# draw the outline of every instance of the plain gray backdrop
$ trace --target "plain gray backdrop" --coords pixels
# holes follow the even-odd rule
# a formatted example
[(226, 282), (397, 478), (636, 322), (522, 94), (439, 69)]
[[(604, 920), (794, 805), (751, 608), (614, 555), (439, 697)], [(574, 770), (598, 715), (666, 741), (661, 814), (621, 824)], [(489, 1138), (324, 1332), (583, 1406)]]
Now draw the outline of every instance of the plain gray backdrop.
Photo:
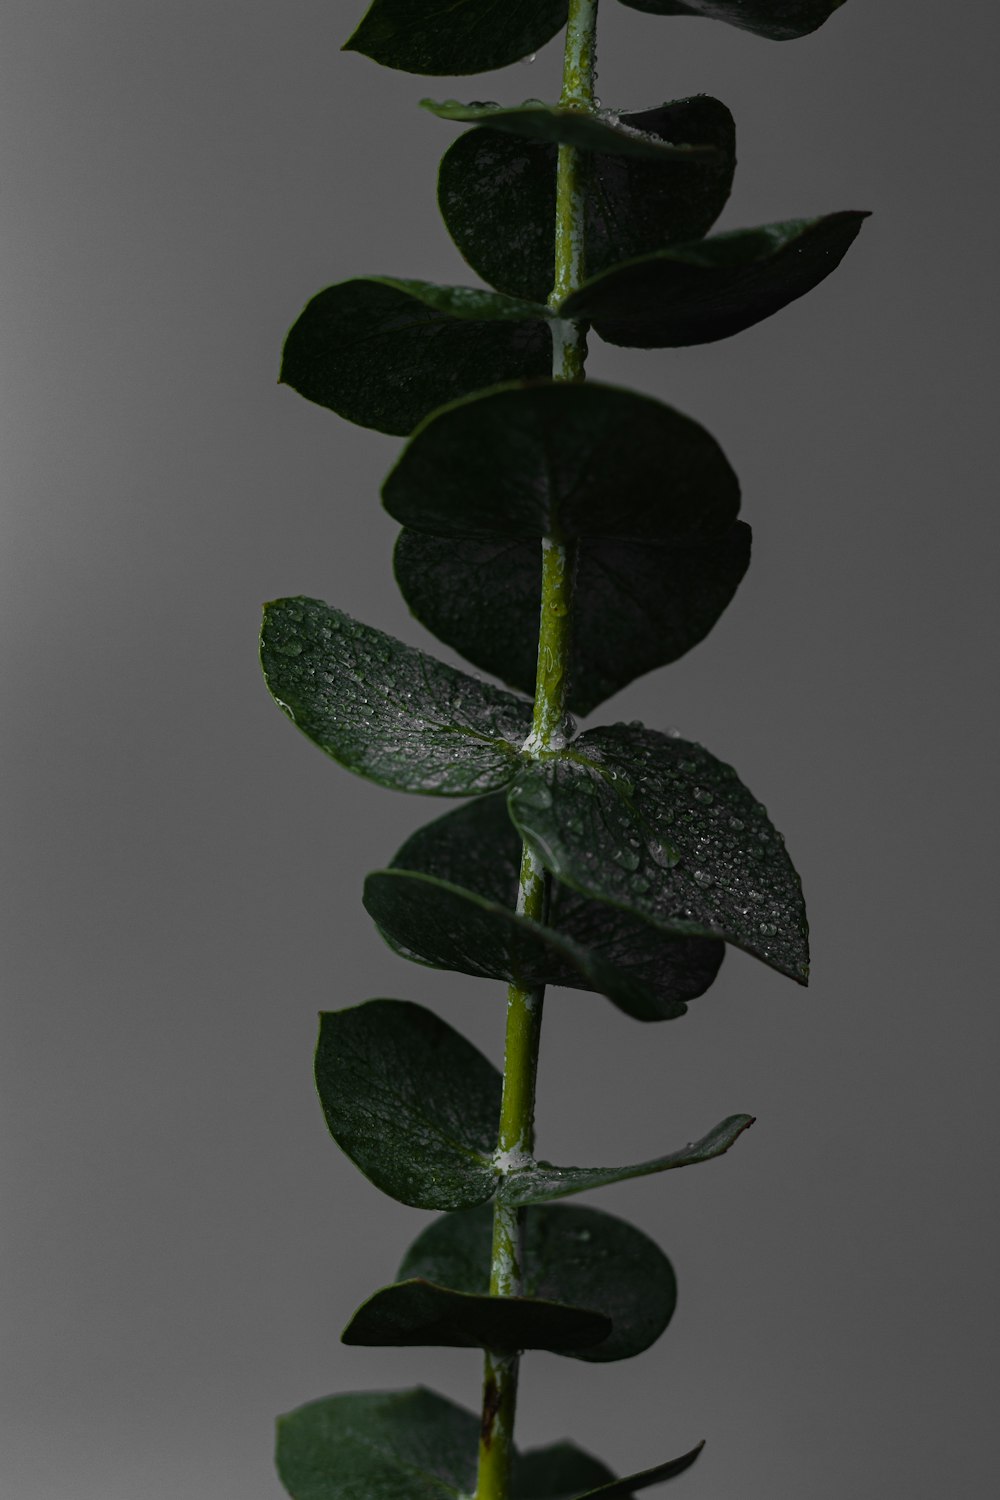
[[(495, 77), (436, 81), (396, 74), (339, 49), (363, 0), (6, 0), (2, 68), (4, 607), (3, 1494), (27, 1500), (278, 1500), (271, 1460), (273, 1414), (332, 1391), (425, 1383), (476, 1406), (480, 1360), (469, 1351), (344, 1350), (337, 1337), (353, 1307), (386, 1280), (426, 1217), (379, 1196), (328, 1139), (310, 1079), (316, 1012), (387, 994), (429, 1003), (499, 1062), (504, 1006), (499, 987), (407, 966), (384, 949), (358, 903), (362, 876), (445, 804), (392, 795), (347, 776), (298, 736), (266, 696), (255, 659), (259, 604), (282, 593), (310, 593), (431, 650), (391, 583), (392, 524), (377, 497), (399, 442), (352, 427), (275, 384), (281, 338), (306, 299), (326, 284), (365, 272), (472, 282), (435, 213), (435, 165), (455, 131), (415, 109), (421, 95), (514, 99), (556, 91), (559, 44)], [(604, 0), (598, 89), (605, 104), (639, 108), (696, 91), (719, 95), (737, 116), (740, 164), (723, 228), (853, 207), (876, 211), (836, 275), (805, 299), (732, 341), (671, 353), (592, 348), (591, 373), (662, 396), (710, 428), (739, 472), (756, 546), (751, 572), (714, 634), (681, 662), (632, 685), (596, 716), (677, 727), (735, 765), (784, 831), (805, 883), (814, 932), (814, 983), (806, 993), (739, 952), (682, 1022), (644, 1029), (593, 996), (557, 990), (548, 1000), (540, 1080), (539, 1149), (553, 1160), (612, 1162), (670, 1150), (736, 1110), (759, 1121), (722, 1162), (617, 1187), (593, 1201), (644, 1226), (675, 1261), (680, 1306), (666, 1337), (635, 1362), (597, 1367), (539, 1354), (526, 1360), (518, 1425), (526, 1443), (571, 1436), (626, 1472), (709, 1440), (701, 1462), (676, 1488), (689, 1500), (936, 1500), (984, 1495), (995, 1479), (996, 816), (995, 564), (996, 5), (851, 0), (814, 37), (777, 46), (716, 23), (658, 20)]]

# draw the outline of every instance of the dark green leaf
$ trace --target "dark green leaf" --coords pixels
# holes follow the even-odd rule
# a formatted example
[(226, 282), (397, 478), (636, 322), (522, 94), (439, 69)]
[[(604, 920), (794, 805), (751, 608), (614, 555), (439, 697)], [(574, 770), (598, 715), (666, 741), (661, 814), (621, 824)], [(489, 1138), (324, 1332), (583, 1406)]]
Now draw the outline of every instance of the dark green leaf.
[(495, 70), (528, 56), (546, 44), (567, 21), (567, 0), (505, 0), (499, 7), (494, 0), (452, 0), (444, 5), (438, 0), (375, 0), (343, 49), (357, 51), (386, 66), (416, 74), (457, 75)]
[(630, 8), (651, 14), (671, 16), (696, 16), (722, 21), (773, 40), (785, 40), (798, 38), (818, 29), (845, 0), (621, 0)]
[[(694, 104), (693, 100), (680, 101), (637, 115), (607, 110), (597, 111), (533, 99), (519, 105), (505, 106), (490, 102), (464, 104), (454, 100), (439, 102), (424, 98), (420, 105), (441, 119), (461, 123), (467, 123), (546, 144), (567, 144), (583, 150), (653, 161), (706, 159), (716, 147), (696, 134), (689, 136), (681, 125), (683, 106)], [(637, 118), (648, 122), (642, 126), (634, 123)]]
[[(517, 295), (546, 301), (554, 282), (557, 140), (591, 148), (585, 202), (585, 251), (588, 274), (593, 276), (621, 261), (707, 234), (729, 196), (735, 164), (735, 128), (729, 111), (718, 100), (703, 96), (669, 103), (652, 110), (622, 115), (591, 115), (534, 102), (511, 110), (479, 105), (480, 126), (459, 138), (441, 160), (437, 198), (448, 229), (466, 260), (489, 283)], [(475, 107), (451, 106), (451, 117), (472, 117)], [(685, 147), (683, 159), (676, 156), (677, 142)]]
[(808, 973), (807, 929), (799, 879), (764, 808), (739, 781), (734, 771), (699, 745), (636, 726), (617, 725), (584, 733), (562, 754), (535, 763), (511, 789), (509, 803), (515, 823), (559, 879), (592, 898), (635, 912), (669, 931), (722, 937), (804, 984)]
[[(624, 1012), (638, 1020), (665, 1019), (684, 1012), (685, 1006), (676, 1003), (667, 1007), (644, 984), (556, 932), (472, 892), (427, 876), (398, 869), (374, 872), (365, 879), (364, 905), (388, 942), (401, 956), (433, 967), (512, 982), (526, 989), (556, 983), (603, 993)], [(654, 946), (657, 936), (650, 930), (649, 945)]]
[(455, 669), (314, 599), (290, 598), (266, 606), (261, 638), (261, 660), (269, 692), (302, 732), (342, 766), (377, 783), (398, 790), (437, 795), (467, 795), (496, 789), (509, 783), (520, 767), (519, 750), (531, 726), (531, 705)]
[(866, 212), (842, 212), (811, 220), (795, 220), (717, 236), (680, 245), (625, 263), (594, 277), (560, 305), (562, 316), (590, 321), (599, 335), (610, 343), (632, 347), (675, 347), (709, 342), (733, 335), (772, 315), (819, 284), (837, 267), (858, 233)]
[(444, 1347), (479, 1347), (502, 1351), (536, 1349), (562, 1353), (595, 1346), (608, 1338), (612, 1325), (608, 1318), (592, 1311), (547, 1300), (479, 1295), (456, 1291), (423, 1279), (410, 1279), (381, 1289), (357, 1310), (341, 1337), (345, 1344), (387, 1347), (439, 1346)]
[(691, 1467), (698, 1458), (704, 1446), (703, 1442), (681, 1457), (603, 1485), (577, 1497), (576, 1500), (629, 1500), (632, 1493), (666, 1481), (679, 1475)]
[[(567, 950), (555, 947), (554, 938), (562, 939), (589, 954), (588, 961), (616, 970), (647, 997), (644, 1006), (635, 1005), (629, 1013), (642, 1020), (670, 1019), (684, 1013), (686, 1002), (702, 994), (714, 981), (725, 949), (722, 943), (704, 938), (666, 937), (648, 922), (628, 912), (585, 897), (554, 880), (546, 928), (552, 948), (544, 970), (537, 970), (538, 982), (581, 987), (583, 973), (579, 956), (568, 962)], [(414, 871), (474, 894), (506, 912), (515, 905), (522, 844), (508, 817), (504, 796), (478, 798), (419, 829), (406, 841), (393, 860), (394, 869)], [(414, 930), (409, 934), (425, 955), (427, 940)], [(620, 980), (616, 987), (619, 1005), (629, 998)], [(495, 970), (492, 977), (509, 977)]]
[(677, 1151), (644, 1163), (618, 1168), (560, 1168), (546, 1162), (537, 1162), (533, 1166), (508, 1174), (501, 1183), (497, 1197), (508, 1204), (517, 1205), (546, 1202), (602, 1186), (689, 1165), (702, 1163), (724, 1154), (754, 1121), (753, 1117), (744, 1114), (728, 1117), (699, 1141), (691, 1143)]
[[(678, 659), (708, 634), (731, 600), (750, 562), (751, 531), (745, 523), (738, 522), (717, 537), (698, 542), (639, 542), (606, 538), (580, 541), (570, 654), (568, 708), (585, 715), (636, 677)], [(479, 668), (530, 694), (534, 689), (541, 588), (540, 551), (537, 541), (489, 541), (436, 537), (403, 528), (394, 555), (395, 576), (409, 608), (421, 623)]]
[[(669, 1261), (649, 1238), (624, 1221), (590, 1208), (531, 1207), (524, 1211), (523, 1264), (524, 1296), (595, 1310), (612, 1320), (613, 1331), (605, 1341), (591, 1348), (561, 1351), (579, 1359), (604, 1362), (633, 1356), (648, 1348), (667, 1326), (676, 1302), (676, 1282)], [(492, 1239), (492, 1208), (488, 1205), (446, 1216), (429, 1225), (411, 1247), (398, 1273), (401, 1281), (418, 1276), (459, 1291), (482, 1295), (488, 1290)]]
[(420, 281), (369, 276), (328, 287), (311, 299), (285, 338), (280, 379), (307, 398), (356, 423), (394, 434), (407, 434), (431, 409), (500, 381), (548, 374), (551, 364), (551, 340), (545, 307), (479, 289), (437, 286)]
[(458, 1494), (471, 1495), (475, 1489), (480, 1418), (427, 1389), (419, 1388), (399, 1392), (343, 1394), (315, 1401), (278, 1419), (277, 1469), (282, 1482), (293, 1500), (455, 1500)]
[(581, 536), (654, 540), (703, 538), (724, 532), (736, 518), (740, 501), (738, 480), (717, 443), (702, 426), (653, 398), (598, 383), (576, 384), (542, 382), (513, 384), (465, 398), (430, 416), (412, 437), (382, 488), (386, 509), (403, 524), (434, 535), (478, 539), (524, 539), (556, 534), (567, 540)]
[(563, 1441), (516, 1456), (510, 1481), (513, 1500), (572, 1500), (585, 1489), (615, 1481), (612, 1472), (599, 1460), (586, 1453), (571, 1442)]
[(492, 1197), (498, 1178), (492, 1159), (498, 1136), (502, 1076), (476, 1048), (434, 1014), (412, 1003), (377, 999), (355, 1008), (322, 1014), (316, 1057), (316, 1085), (330, 1132), (347, 1155), (378, 1188), (407, 1205), (434, 1210), (468, 1208)]

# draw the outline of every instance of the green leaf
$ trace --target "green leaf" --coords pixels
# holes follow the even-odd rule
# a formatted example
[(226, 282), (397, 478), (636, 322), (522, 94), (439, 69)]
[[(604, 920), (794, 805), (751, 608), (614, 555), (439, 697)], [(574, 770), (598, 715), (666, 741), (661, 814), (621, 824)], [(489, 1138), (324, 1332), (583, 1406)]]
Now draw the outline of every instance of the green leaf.
[(607, 1466), (572, 1443), (565, 1440), (515, 1457), (511, 1477), (512, 1500), (574, 1500), (582, 1491), (615, 1480), (612, 1472)]
[(290, 598), (266, 605), (261, 638), (261, 659), (267, 686), (277, 703), (303, 733), (343, 767), (391, 789), (435, 795), (467, 795), (496, 789), (510, 782), (522, 763), (518, 752), (531, 726), (531, 707), (526, 702), (463, 673), (314, 599)]
[(435, 1210), (467, 1208), (492, 1198), (498, 1181), (493, 1156), (498, 1134), (502, 1078), (496, 1068), (467, 1040), (432, 1013), (413, 1003), (393, 1000), (373, 1000), (357, 1007), (321, 1015), (315, 1070), (317, 1088), (329, 1131), (348, 1156), (379, 1189), (406, 1205)]
[(423, 1387), (399, 1392), (343, 1394), (315, 1401), (279, 1419), (276, 1461), (279, 1475), (292, 1500), (455, 1500), (458, 1494), (472, 1495), (475, 1488), (480, 1418)]
[[(546, 144), (567, 144), (582, 150), (652, 161), (706, 159), (714, 153), (715, 145), (695, 135), (689, 138), (680, 124), (685, 106), (708, 101), (705, 95), (698, 100), (679, 101), (638, 115), (609, 110), (597, 111), (534, 99), (510, 107), (490, 102), (463, 103), (453, 100), (439, 102), (429, 99), (420, 100), (421, 106), (439, 118), (457, 123), (467, 123)], [(647, 122), (643, 127), (634, 123), (637, 118)]]
[(698, 1458), (704, 1446), (703, 1442), (681, 1457), (603, 1485), (577, 1497), (577, 1500), (630, 1500), (631, 1493), (666, 1481), (679, 1475), (691, 1467)]
[(585, 195), (585, 243), (588, 274), (592, 276), (625, 260), (706, 234), (720, 214), (730, 192), (735, 165), (735, 128), (730, 112), (718, 100), (703, 96), (677, 101), (640, 113), (595, 115), (534, 102), (507, 110), (496, 106), (431, 106), (453, 118), (478, 118), (479, 126), (458, 139), (444, 156), (439, 173), (438, 202), (448, 229), (465, 259), (490, 284), (516, 295), (546, 301), (553, 284), (557, 140), (591, 149)]
[(618, 1168), (560, 1168), (543, 1161), (510, 1173), (503, 1178), (497, 1196), (505, 1203), (518, 1206), (545, 1202), (619, 1182), (711, 1160), (727, 1152), (741, 1134), (754, 1123), (754, 1117), (742, 1114), (729, 1117), (697, 1142), (690, 1142), (679, 1150), (644, 1163)]
[[(611, 1319), (613, 1330), (605, 1341), (593, 1347), (559, 1351), (583, 1360), (603, 1362), (630, 1357), (648, 1348), (665, 1329), (676, 1304), (676, 1282), (670, 1262), (647, 1236), (624, 1221), (593, 1209), (558, 1206), (525, 1209), (522, 1270), (524, 1296), (593, 1310)], [(400, 1267), (399, 1279), (423, 1278), (455, 1290), (480, 1295), (488, 1291), (492, 1238), (492, 1208), (485, 1205), (433, 1221), (414, 1243)]]
[(608, 1318), (593, 1311), (535, 1298), (490, 1296), (459, 1292), (424, 1279), (408, 1279), (379, 1290), (357, 1310), (341, 1337), (345, 1344), (379, 1347), (478, 1347), (501, 1351), (535, 1349), (558, 1353), (593, 1347), (607, 1339), (613, 1326)]
[[(751, 530), (744, 522), (737, 522), (721, 535), (703, 541), (639, 542), (607, 538), (579, 543), (567, 706), (576, 714), (586, 714), (635, 678), (678, 659), (705, 638), (727, 607), (750, 563)], [(394, 575), (411, 612), (424, 626), (478, 667), (529, 694), (534, 690), (541, 589), (540, 549), (536, 541), (470, 540), (431, 536), (404, 527), (394, 550)]]
[[(685, 1002), (700, 996), (714, 981), (724, 953), (723, 943), (699, 937), (667, 937), (645, 920), (600, 901), (591, 900), (555, 880), (552, 884), (546, 930), (551, 950), (544, 969), (530, 970), (538, 982), (581, 987), (581, 949), (588, 955), (588, 963), (614, 969), (623, 977), (615, 984), (615, 1004), (632, 1004), (629, 1013), (642, 1020), (669, 1019), (685, 1013)], [(416, 872), (471, 893), (509, 913), (516, 900), (522, 843), (508, 816), (504, 796), (478, 798), (415, 831), (392, 860), (394, 870)], [(407, 957), (419, 950), (422, 962), (429, 962), (429, 936), (410, 928)], [(646, 994), (645, 1005), (634, 1004), (623, 984), (623, 979)], [(558, 938), (576, 949), (571, 963), (566, 956), (569, 950), (555, 946)], [(457, 947), (463, 934), (457, 929), (453, 940)], [(493, 978), (510, 977), (496, 969)], [(482, 962), (483, 947), (474, 950)]]
[(589, 280), (559, 306), (561, 317), (591, 321), (598, 335), (610, 343), (631, 347), (677, 347), (715, 341), (736, 334), (780, 310), (815, 287), (837, 267), (858, 233), (866, 212), (842, 212), (811, 220), (794, 220), (750, 230), (735, 231), (680, 245), (627, 262)]
[(382, 65), (416, 74), (457, 75), (497, 70), (539, 50), (567, 23), (567, 0), (506, 0), (499, 7), (494, 0), (454, 0), (443, 6), (439, 0), (375, 0), (344, 48), (364, 54)]
[(617, 725), (584, 733), (564, 752), (533, 764), (510, 789), (509, 804), (515, 823), (554, 875), (583, 894), (633, 912), (671, 932), (722, 937), (803, 984), (808, 976), (807, 930), (800, 881), (765, 810), (726, 765), (697, 744), (636, 726)]
[(312, 298), (286, 336), (279, 379), (304, 396), (358, 424), (404, 436), (434, 408), (476, 390), (510, 379), (546, 375), (551, 368), (551, 337), (546, 321), (551, 316), (545, 307), (481, 289), (437, 286), (421, 281), (368, 276), (330, 286)]
[(772, 40), (785, 40), (798, 38), (817, 30), (845, 0), (621, 0), (629, 8), (656, 15), (701, 17), (722, 21)]
[[(598, 991), (636, 1020), (670, 1019), (687, 1009), (678, 1003), (664, 1005), (658, 996), (641, 983), (570, 940), (544, 926), (462, 888), (427, 876), (398, 869), (372, 872), (365, 880), (363, 903), (387, 941), (400, 956), (436, 968), (453, 970), (479, 977), (500, 979), (530, 989), (547, 983)], [(650, 932), (650, 947), (657, 937)]]
[(599, 383), (576, 384), (541, 382), (510, 384), (460, 400), (427, 418), (410, 440), (382, 488), (383, 501), (391, 516), (409, 527), (441, 537), (535, 539), (554, 534), (568, 540), (582, 536), (653, 540), (705, 538), (726, 530), (736, 518), (741, 500), (737, 478), (717, 443), (702, 426), (655, 399)]

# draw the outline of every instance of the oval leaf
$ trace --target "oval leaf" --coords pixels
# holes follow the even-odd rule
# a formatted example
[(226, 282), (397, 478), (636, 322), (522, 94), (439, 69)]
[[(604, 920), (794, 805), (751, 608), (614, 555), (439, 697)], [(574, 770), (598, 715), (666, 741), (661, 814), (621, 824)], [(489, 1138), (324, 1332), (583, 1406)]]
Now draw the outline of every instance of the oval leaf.
[(702, 17), (722, 21), (772, 40), (786, 40), (799, 38), (816, 30), (843, 4), (845, 0), (621, 0), (629, 8), (655, 15)]
[(423, 1387), (399, 1392), (343, 1394), (312, 1402), (279, 1419), (276, 1461), (280, 1478), (292, 1500), (413, 1500), (455, 1500), (456, 1494), (472, 1494), (475, 1489), (480, 1418)]
[(497, 1196), (505, 1203), (518, 1206), (551, 1201), (595, 1188), (710, 1160), (727, 1152), (741, 1134), (755, 1122), (753, 1117), (744, 1114), (730, 1116), (697, 1142), (690, 1142), (680, 1150), (644, 1163), (618, 1168), (560, 1168), (541, 1161), (511, 1173), (501, 1180)]
[(715, 98), (697, 97), (626, 115), (592, 115), (537, 103), (510, 110), (481, 105), (480, 127), (465, 134), (445, 154), (439, 171), (438, 202), (449, 231), (463, 256), (485, 281), (512, 294), (547, 300), (554, 280), (557, 141), (588, 146), (584, 237), (587, 272), (591, 277), (625, 260), (706, 234), (721, 213), (730, 192), (735, 166), (735, 127), (729, 110)]
[(516, 824), (557, 878), (588, 896), (637, 913), (669, 931), (722, 937), (804, 985), (808, 974), (807, 928), (799, 878), (767, 813), (729, 768), (699, 745), (636, 726), (617, 725), (583, 733), (564, 754), (535, 763), (510, 790), (509, 807)]
[[(587, 898), (557, 880), (552, 882), (546, 931), (549, 942), (563, 939), (588, 955), (588, 962), (613, 968), (648, 997), (641, 1007), (618, 980), (616, 1004), (630, 1004), (629, 1013), (642, 1020), (670, 1019), (686, 1012), (686, 1002), (704, 993), (716, 977), (725, 948), (721, 942), (702, 938), (664, 938), (650, 923), (630, 913)], [(474, 894), (510, 914), (516, 900), (522, 843), (508, 816), (504, 797), (483, 797), (451, 811), (415, 832), (403, 845), (392, 862), (395, 870), (416, 872)], [(570, 964), (563, 949), (553, 947), (544, 971), (544, 983), (582, 986), (578, 951)], [(426, 951), (426, 941), (411, 931), (421, 950)], [(543, 970), (538, 970), (538, 982), (543, 982)]]
[[(567, 703), (571, 711), (583, 716), (639, 676), (678, 659), (706, 637), (733, 598), (750, 562), (751, 530), (744, 522), (737, 522), (718, 536), (701, 541), (639, 542), (609, 538), (579, 542)], [(457, 539), (431, 536), (404, 527), (395, 547), (394, 568), (397, 583), (412, 613), (429, 630), (479, 668), (528, 693), (534, 693), (541, 589), (541, 559), (537, 542)]]
[(608, 1318), (593, 1311), (539, 1299), (504, 1297), (459, 1292), (420, 1278), (402, 1281), (380, 1290), (357, 1310), (341, 1337), (345, 1344), (384, 1347), (477, 1347), (499, 1351), (534, 1349), (561, 1352), (593, 1347), (607, 1339), (613, 1326)]
[(522, 700), (467, 675), (314, 599), (290, 598), (266, 605), (261, 638), (261, 659), (267, 686), (277, 703), (303, 733), (343, 767), (391, 789), (434, 795), (466, 795), (496, 789), (510, 782), (522, 763), (518, 752), (531, 727), (531, 706)]
[(674, 247), (625, 263), (592, 278), (560, 305), (561, 316), (591, 322), (599, 336), (613, 344), (634, 347), (677, 347), (716, 341), (739, 332), (768, 317), (814, 288), (835, 269), (857, 236), (866, 212), (843, 212), (812, 220), (794, 220), (750, 230), (736, 231)]
[(545, 375), (550, 371), (552, 354), (547, 308), (480, 289), (437, 286), (420, 281), (369, 276), (328, 287), (311, 299), (286, 336), (279, 379), (302, 395), (357, 424), (400, 436), (409, 433), (432, 409), (473, 391), (510, 379)]
[(644, 541), (713, 536), (727, 529), (737, 517), (740, 501), (739, 482), (718, 444), (703, 427), (658, 400), (599, 383), (573, 384), (541, 381), (508, 385), (463, 399), (432, 415), (412, 437), (382, 487), (383, 502), (391, 515), (407, 526), (433, 535), (477, 539), (612, 537)]
[(345, 1153), (378, 1188), (406, 1205), (435, 1210), (469, 1208), (492, 1197), (498, 1180), (493, 1155), (498, 1135), (502, 1079), (496, 1068), (467, 1040), (432, 1013), (415, 1004), (394, 1000), (372, 1000), (358, 1007), (322, 1014), (315, 1064), (316, 1083), (328, 1128)]
[[(648, 1348), (664, 1330), (676, 1305), (676, 1282), (670, 1262), (647, 1236), (624, 1221), (587, 1207), (531, 1207), (524, 1211), (523, 1266), (524, 1296), (590, 1309), (611, 1319), (612, 1333), (595, 1347), (559, 1351), (575, 1358), (603, 1362), (630, 1357)], [(446, 1216), (432, 1223), (415, 1241), (398, 1272), (401, 1281), (419, 1276), (452, 1289), (482, 1295), (488, 1290), (492, 1239), (492, 1209), (488, 1205)]]
[(507, 0), (499, 7), (494, 0), (453, 0), (444, 8), (437, 0), (374, 0), (364, 18), (342, 49), (357, 51), (386, 66), (416, 74), (457, 75), (496, 70), (536, 52), (567, 23), (567, 0)]

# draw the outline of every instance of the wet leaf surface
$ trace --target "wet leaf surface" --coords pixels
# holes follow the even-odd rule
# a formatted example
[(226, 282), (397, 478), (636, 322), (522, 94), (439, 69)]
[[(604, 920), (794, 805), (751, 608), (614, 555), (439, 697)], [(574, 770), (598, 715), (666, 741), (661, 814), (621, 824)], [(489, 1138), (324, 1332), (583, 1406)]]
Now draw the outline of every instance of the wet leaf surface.
[(358, 51), (383, 65), (415, 74), (451, 76), (495, 70), (535, 53), (567, 23), (567, 0), (506, 0), (499, 6), (492, 0), (452, 0), (443, 7), (438, 0), (374, 0), (360, 24), (345, 44), (344, 50)]

